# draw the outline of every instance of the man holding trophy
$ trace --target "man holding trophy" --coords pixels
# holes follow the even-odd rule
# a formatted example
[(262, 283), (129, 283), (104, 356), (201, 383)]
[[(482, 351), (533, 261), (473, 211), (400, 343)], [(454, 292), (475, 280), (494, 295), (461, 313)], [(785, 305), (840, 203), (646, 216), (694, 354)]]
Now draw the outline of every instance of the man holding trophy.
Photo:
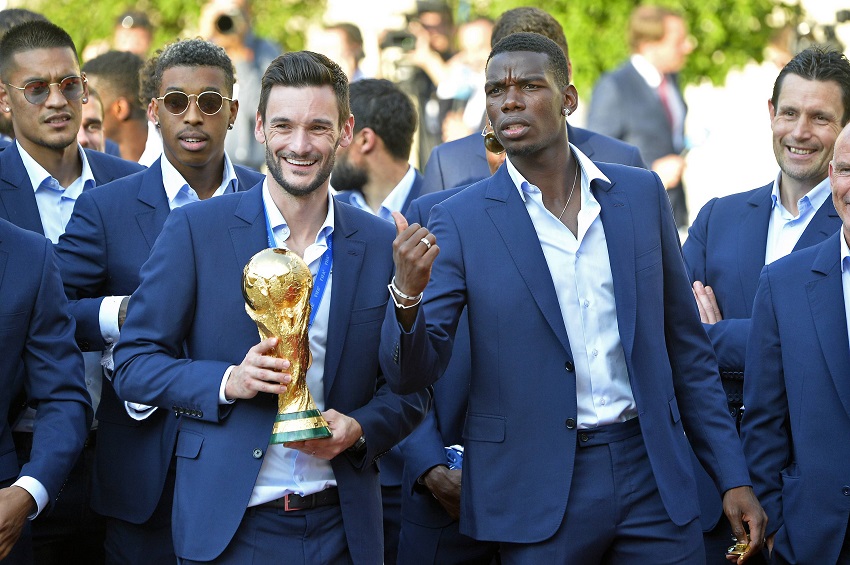
[(209, 562), (222, 563), (269, 562), (285, 557), (288, 563), (374, 563), (382, 560), (381, 508), (377, 458), (411, 431), (422, 418), (430, 395), (426, 392), (401, 397), (388, 391), (378, 364), (377, 349), (393, 271), (391, 251), (394, 229), (386, 222), (332, 200), (327, 188), (336, 148), (351, 142), (354, 120), (349, 111), (347, 78), (337, 65), (322, 55), (302, 51), (277, 57), (263, 77), (255, 137), (266, 146), (267, 178), (253, 189), (173, 211), (142, 272), (142, 282), (130, 306), (116, 358), (115, 388), (123, 399), (164, 407), (184, 416), (176, 448), (177, 466), (173, 528), (176, 553), (181, 563)]

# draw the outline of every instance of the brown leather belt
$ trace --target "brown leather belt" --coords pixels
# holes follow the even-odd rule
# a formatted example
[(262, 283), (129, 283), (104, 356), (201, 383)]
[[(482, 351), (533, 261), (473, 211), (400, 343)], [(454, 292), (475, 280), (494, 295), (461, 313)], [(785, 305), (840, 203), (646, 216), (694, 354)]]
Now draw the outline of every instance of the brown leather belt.
[(255, 506), (256, 509), (281, 509), (285, 511), (290, 511), (310, 509), (323, 506), (339, 505), (339, 495), (337, 487), (330, 487), (322, 491), (312, 494), (303, 496), (296, 494), (289, 494), (277, 499)]

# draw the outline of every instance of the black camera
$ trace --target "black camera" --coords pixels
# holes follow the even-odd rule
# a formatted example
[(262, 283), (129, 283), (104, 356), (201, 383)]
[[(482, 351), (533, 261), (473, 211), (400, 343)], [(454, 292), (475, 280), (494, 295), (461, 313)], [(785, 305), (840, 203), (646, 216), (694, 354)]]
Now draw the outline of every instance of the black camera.
[(380, 44), (380, 49), (395, 48), (399, 48), (406, 52), (412, 51), (415, 47), (416, 43), (416, 38), (413, 34), (406, 30), (392, 30), (387, 32)]
[(837, 23), (842, 23), (850, 21), (850, 10), (844, 9), (836, 12), (835, 18)]
[(231, 12), (225, 13), (218, 16), (215, 21), (216, 30), (220, 33), (225, 35), (230, 34), (237, 34), (242, 26), (243, 20), (242, 14), (238, 11), (233, 11)]

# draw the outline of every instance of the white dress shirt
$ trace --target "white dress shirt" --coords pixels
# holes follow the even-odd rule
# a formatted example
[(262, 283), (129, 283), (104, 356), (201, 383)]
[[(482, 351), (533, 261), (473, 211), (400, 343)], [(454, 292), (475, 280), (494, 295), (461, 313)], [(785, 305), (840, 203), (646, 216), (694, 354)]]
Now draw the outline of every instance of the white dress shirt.
[[(279, 444), (270, 444), (266, 451), (248, 506), (254, 506), (292, 494), (307, 495), (315, 493), (337, 484), (329, 461), (302, 453)], [(309, 343), (313, 361), (306, 374), (306, 381), (316, 406), (320, 411), (324, 411), (324, 365), (326, 354), (330, 304), (333, 285), (333, 271), (332, 267), (325, 291), (309, 332)], [(327, 238), (334, 232), (334, 216), (333, 197), (328, 193), (328, 214), (313, 243), (305, 249), (303, 259), (308, 265), (314, 278), (318, 272), (322, 256), (327, 249)], [(262, 191), (264, 207), (278, 247), (287, 248), (286, 242), (291, 233), (285, 219), (271, 197), (266, 179)], [(227, 403), (223, 390), (232, 367), (225, 373), (220, 390), (220, 403)], [(269, 422), (269, 438), (273, 427)]]
[(843, 297), (845, 312), (846, 325), (849, 337), (850, 335), (850, 249), (847, 242), (843, 226), (839, 235), (841, 251), (841, 264)]
[(416, 170), (410, 165), (407, 172), (385, 199), (376, 213), (368, 204), (360, 191), (352, 191), (351, 195), (350, 204), (390, 222), (394, 222), (392, 216), (392, 212), (401, 210), (409, 194), (415, 180)]
[[(76, 200), (84, 190), (95, 186), (95, 181), (84, 151), (78, 146), (82, 162), (81, 175), (65, 188), (15, 141), (34, 192), (45, 236), (55, 244), (64, 231), (69, 220)], [(87, 352), (83, 354), (85, 362), (85, 378), (87, 387), (95, 409), (100, 398), (101, 384), (101, 370), (98, 353)], [(49, 501), (49, 496), (45, 488), (37, 479), (27, 476), (22, 476), (13, 484), (26, 490), (33, 498), (37, 505), (37, 511), (28, 518), (33, 519), (41, 513)], [(16, 431), (31, 432), (36, 410), (28, 407), (15, 426)]]
[(765, 257), (765, 264), (768, 264), (791, 253), (803, 233), (820, 207), (832, 195), (828, 176), (797, 201), (798, 212), (797, 216), (793, 216), (782, 204), (780, 194), (780, 186), (781, 172), (774, 182), (771, 196), (772, 202), (772, 207), (768, 230)]
[(148, 134), (144, 150), (138, 161), (139, 164), (149, 167), (163, 154), (163, 144), (160, 130), (156, 127), (154, 123), (148, 120), (147, 124)]
[(600, 216), (600, 206), (590, 190), (590, 182), (595, 179), (610, 182), (600, 170), (574, 146), (569, 144), (581, 167), (581, 209), (578, 215), (577, 237), (544, 206), (540, 189), (529, 183), (507, 158), (507, 169), (521, 196), (537, 233), (554, 285), (567, 333), (575, 367), (577, 398), (577, 420), (579, 428), (589, 428), (626, 421), (637, 416), (637, 412), (619, 333), (612, 274), (604, 228)]

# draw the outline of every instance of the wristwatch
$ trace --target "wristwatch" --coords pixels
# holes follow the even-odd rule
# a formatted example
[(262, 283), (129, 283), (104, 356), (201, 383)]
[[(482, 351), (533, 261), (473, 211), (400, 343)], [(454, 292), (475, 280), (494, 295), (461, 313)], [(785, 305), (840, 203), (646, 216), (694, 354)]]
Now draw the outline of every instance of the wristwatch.
[(365, 449), (366, 443), (365, 436), (361, 435), (352, 446), (347, 449), (347, 451), (352, 452), (359, 452)]

